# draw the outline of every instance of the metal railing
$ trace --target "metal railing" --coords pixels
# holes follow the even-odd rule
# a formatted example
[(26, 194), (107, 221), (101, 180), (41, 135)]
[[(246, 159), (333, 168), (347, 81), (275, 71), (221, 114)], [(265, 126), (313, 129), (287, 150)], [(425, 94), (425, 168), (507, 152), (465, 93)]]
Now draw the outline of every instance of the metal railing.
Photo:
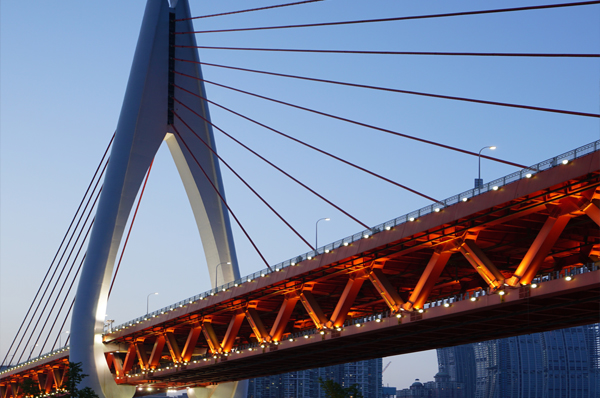
[(487, 192), (497, 190), (501, 187), (519, 180), (529, 178), (542, 171), (567, 164), (574, 159), (590, 154), (600, 149), (600, 139), (591, 143), (569, 151), (485, 184), (479, 188), (474, 188), (431, 205), (427, 206), (342, 239), (297, 256), (293, 258), (279, 263), (273, 266), (271, 271), (267, 268), (258, 271), (234, 281), (230, 282), (158, 310), (112, 328), (117, 331), (142, 322), (149, 319), (214, 295), (218, 293), (265, 276), (273, 272), (278, 272), (285, 268), (295, 265), (303, 261), (312, 259), (318, 255), (324, 254), (362, 239), (368, 238), (377, 233), (388, 230), (405, 223), (414, 221), (420, 217), (432, 213), (440, 211), (445, 208)]

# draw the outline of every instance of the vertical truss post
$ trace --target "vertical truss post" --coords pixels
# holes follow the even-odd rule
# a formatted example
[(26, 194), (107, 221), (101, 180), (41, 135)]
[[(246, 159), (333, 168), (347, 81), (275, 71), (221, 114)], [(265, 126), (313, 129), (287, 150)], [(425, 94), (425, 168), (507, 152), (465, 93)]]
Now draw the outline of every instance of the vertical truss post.
[(413, 310), (413, 308), (422, 308), (430, 294), (436, 282), (452, 254), (450, 251), (436, 250), (429, 261), (415, 288), (411, 294), (409, 300), (402, 306), (406, 310)]
[(300, 298), (297, 293), (285, 294), (284, 300), (281, 306), (276, 319), (271, 329), (270, 334), (268, 338), (269, 342), (275, 342), (280, 341), (283, 335), (286, 326), (297, 303)]
[(393, 286), (385, 276), (383, 272), (380, 268), (373, 268), (368, 276), (370, 281), (375, 287), (378, 292), (393, 313), (400, 311), (401, 307), (404, 303), (396, 290)]
[(565, 228), (570, 218), (568, 214), (556, 216), (549, 216), (544, 224), (538, 234), (511, 278), (507, 279), (506, 283), (511, 286), (515, 287), (521, 284), (525, 285), (531, 283), (541, 265)]
[(189, 333), (183, 350), (181, 355), (183, 362), (189, 362), (192, 358), (197, 341), (199, 337), (202, 332), (202, 325), (196, 325), (191, 328)]
[(349, 311), (357, 296), (363, 283), (367, 279), (367, 275), (362, 270), (351, 275), (337, 303), (330, 320), (325, 324), (329, 328), (336, 328), (342, 326), (347, 316)]
[(224, 337), (221, 345), (222, 351), (226, 353), (230, 352), (233, 347), (240, 328), (242, 324), (245, 317), (245, 313), (243, 311), (239, 311), (235, 313), (230, 321), (228, 328)]
[(473, 267), (492, 289), (497, 289), (503, 286), (505, 279), (501, 272), (499, 271), (480, 248), (476, 244), (473, 240), (465, 240), (463, 244), (460, 246), (459, 250)]

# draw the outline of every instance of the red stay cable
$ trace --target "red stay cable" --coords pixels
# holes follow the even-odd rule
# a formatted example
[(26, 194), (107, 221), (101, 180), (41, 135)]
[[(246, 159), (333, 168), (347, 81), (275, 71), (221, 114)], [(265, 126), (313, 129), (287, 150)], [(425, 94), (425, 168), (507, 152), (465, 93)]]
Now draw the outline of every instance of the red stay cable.
[[(239, 180), (243, 183), (282, 221), (307, 245), (313, 250), (316, 249), (295, 229), (257, 192), (224, 160), (222, 159), (220, 155), (199, 136), (186, 122), (180, 119), (185, 126), (217, 157)], [(189, 109), (188, 107), (174, 97), (174, 99), (176, 102)], [(188, 90), (182, 89), (186, 91)]]
[(188, 18), (177, 19), (176, 21), (181, 21), (198, 19), (205, 18), (222, 16), (243, 13), (264, 10), (277, 8), (303, 4), (323, 1), (325, 0), (307, 0), (303, 1), (276, 5), (249, 9), (221, 13), (209, 15), (200, 16)]
[(600, 118), (600, 114), (588, 113), (549, 108), (548, 108), (508, 103), (453, 96), (443, 95), (414, 91), (397, 89), (375, 86), (352, 83), (293, 75), (258, 70), (208, 63), (204, 62), (187, 60), (175, 58), (173, 59), (177, 61), (192, 63), (221, 68), (256, 73), (289, 78), (332, 84), (390, 92), (422, 96), (435, 98), (452, 100), (507, 107), (547, 112), (565, 114), (579, 116)]
[(115, 272), (112, 279), (111, 284), (108, 295), (108, 299), (109, 298), (120, 267), (121, 262), (133, 227), (142, 198), (144, 193), (149, 176), (153, 165), (153, 160), (148, 169), (143, 185), (134, 213), (125, 241), (123, 246)]
[[(436, 203), (440, 203), (440, 201), (419, 192), (369, 170), (334, 155), (326, 151), (320, 149), (268, 126), (255, 120), (216, 103), (206, 98), (191, 92), (179, 86), (175, 85), (174, 86), (190, 94), (198, 97), (210, 103), (234, 114), (282, 136), (316, 151), (369, 174), (385, 181), (406, 190), (432, 201)], [(178, 102), (181, 102), (174, 99)]]
[[(227, 208), (229, 212), (243, 232), (263, 261), (267, 266), (270, 271), (272, 271), (272, 269), (262, 254), (240, 222), (225, 200), (221, 193), (216, 187), (208, 175), (186, 143), (174, 125), (173, 124), (173, 129), (190, 154), (213, 188), (220, 198), (222, 202)], [(177, 113), (173, 112), (176, 117), (183, 122), (183, 121)]]
[[(480, 155), (477, 153), (443, 144), (400, 133), (387, 129), (364, 123), (327, 113), (275, 99), (257, 94), (207, 80), (175, 71), (174, 73), (213, 85), (259, 98), (277, 103), (306, 111), (357, 125), (375, 130), (410, 139), (432, 145), (478, 157)], [(521, 168), (528, 168), (526, 166), (481, 154), (481, 158), (487, 159)]]
[(241, 146), (252, 153), (256, 156), (294, 181), (318, 197), (362, 226), (366, 229), (370, 228), (365, 224), (321, 195), (286, 172), (241, 142), (202, 116), (197, 113), (187, 106), (183, 105), (185, 107), (193, 113), (215, 128)]

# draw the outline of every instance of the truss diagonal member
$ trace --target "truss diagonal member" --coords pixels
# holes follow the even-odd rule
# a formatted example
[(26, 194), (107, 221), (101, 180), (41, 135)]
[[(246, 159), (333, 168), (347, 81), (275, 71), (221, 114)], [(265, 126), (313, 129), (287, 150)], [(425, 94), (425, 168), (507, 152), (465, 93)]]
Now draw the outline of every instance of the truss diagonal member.
[(226, 353), (231, 351), (234, 345), (236, 337), (238, 336), (239, 330), (242, 324), (246, 314), (242, 311), (237, 311), (233, 316), (230, 322), (226, 333), (221, 345), (222, 351)]
[(8, 387), (4, 385), (0, 385), (0, 398), (5, 398), (7, 397)]
[(591, 201), (582, 207), (582, 211), (588, 216), (599, 226), (600, 226), (600, 208), (593, 202)]
[(361, 270), (352, 274), (346, 285), (342, 294), (337, 303), (330, 320), (325, 324), (329, 328), (337, 328), (343, 326), (347, 316), (364, 282), (368, 277), (365, 272)]
[(284, 300), (281, 306), (276, 319), (272, 326), (270, 334), (268, 338), (268, 342), (276, 342), (280, 341), (283, 335), (285, 328), (298, 301), (301, 297), (296, 293), (290, 293), (285, 295)]
[(202, 325), (196, 325), (192, 327), (189, 333), (183, 350), (181, 355), (183, 362), (189, 362), (192, 358), (195, 346), (199, 337), (202, 332)]
[[(123, 363), (122, 359), (118, 357), (115, 353), (106, 353), (107, 362), (109, 365), (109, 369), (111, 366), (115, 368), (115, 373), (117, 377), (124, 377)], [(56, 383), (58, 390), (58, 383)]]
[(64, 368), (54, 368), (52, 369), (53, 377), (55, 382), (56, 388), (57, 389), (61, 388), (63, 384), (64, 378), (65, 373), (66, 373)]
[(568, 214), (554, 216), (550, 215), (544, 224), (538, 234), (511, 278), (507, 279), (506, 283), (510, 286), (516, 287), (520, 284), (527, 285), (532, 281), (537, 271), (558, 239), (560, 235), (566, 226), (570, 218)]
[(137, 356), (138, 362), (141, 368), (145, 370), (149, 369), (148, 368), (148, 358), (147, 356), (145, 344), (142, 342), (136, 342), (134, 344)]
[(369, 279), (375, 287), (378, 292), (393, 313), (399, 312), (404, 302), (396, 290), (386, 277), (381, 269), (377, 268), (373, 268), (368, 275)]
[(502, 274), (480, 248), (476, 244), (473, 240), (465, 240), (459, 249), (460, 251), (469, 262), (492, 289), (497, 289), (503, 286), (505, 279)]
[(45, 371), (44, 378), (45, 376), (45, 382), (44, 389), (47, 394), (49, 394), (52, 390), (54, 385), (56, 384), (54, 380), (54, 375), (51, 367), (48, 367)]
[(175, 335), (172, 331), (168, 331), (164, 333), (164, 335), (168, 349), (172, 358), (173, 362), (178, 363), (182, 362), (181, 351), (176, 340)]
[[(150, 356), (148, 365), (150, 369), (154, 369), (158, 367), (162, 353), (166, 340), (165, 335), (159, 335), (156, 339)], [(172, 358), (174, 362), (177, 362), (176, 358)]]
[(202, 326), (202, 331), (205, 338), (208, 344), (211, 353), (215, 354), (220, 352), (220, 345), (217, 337), (210, 320), (204, 320)]
[(324, 314), (322, 310), (318, 304), (314, 296), (310, 290), (303, 290), (300, 295), (300, 300), (301, 302), (317, 329), (322, 329), (325, 325), (327, 323), (327, 319)]
[(246, 309), (245, 315), (254, 333), (256, 338), (260, 343), (265, 342), (268, 336), (265, 327), (260, 318), (256, 309), (251, 307)]
[(134, 342), (128, 347), (128, 350), (124, 361), (123, 368), (123, 373), (127, 373), (132, 370), (135, 361), (137, 356), (137, 350)]
[(411, 294), (409, 300), (402, 307), (406, 310), (412, 311), (414, 308), (418, 309), (422, 308), (430, 294), (435, 284), (453, 252), (449, 251), (445, 251), (441, 249), (435, 251), (428, 263), (415, 288)]

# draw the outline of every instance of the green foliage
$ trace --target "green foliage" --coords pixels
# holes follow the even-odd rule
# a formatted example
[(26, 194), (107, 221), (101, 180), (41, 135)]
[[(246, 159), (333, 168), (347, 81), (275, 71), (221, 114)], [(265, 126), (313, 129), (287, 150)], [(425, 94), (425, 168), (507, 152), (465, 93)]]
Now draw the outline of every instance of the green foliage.
[(81, 363), (77, 363), (69, 362), (69, 366), (67, 376), (67, 380), (65, 384), (65, 387), (68, 392), (68, 397), (73, 398), (99, 398), (98, 396), (91, 388), (87, 387), (80, 389), (78, 387), (85, 377), (89, 376), (83, 373)]
[(19, 386), (26, 397), (32, 396), (36, 396), (41, 394), (38, 383), (35, 381), (31, 379), (27, 378), (21, 384), (20, 382)]
[(357, 385), (355, 384), (347, 388), (342, 387), (340, 384), (332, 380), (324, 380), (321, 378), (319, 378), (319, 382), (322, 388), (325, 393), (327, 398), (363, 398), (362, 394), (359, 390)]

